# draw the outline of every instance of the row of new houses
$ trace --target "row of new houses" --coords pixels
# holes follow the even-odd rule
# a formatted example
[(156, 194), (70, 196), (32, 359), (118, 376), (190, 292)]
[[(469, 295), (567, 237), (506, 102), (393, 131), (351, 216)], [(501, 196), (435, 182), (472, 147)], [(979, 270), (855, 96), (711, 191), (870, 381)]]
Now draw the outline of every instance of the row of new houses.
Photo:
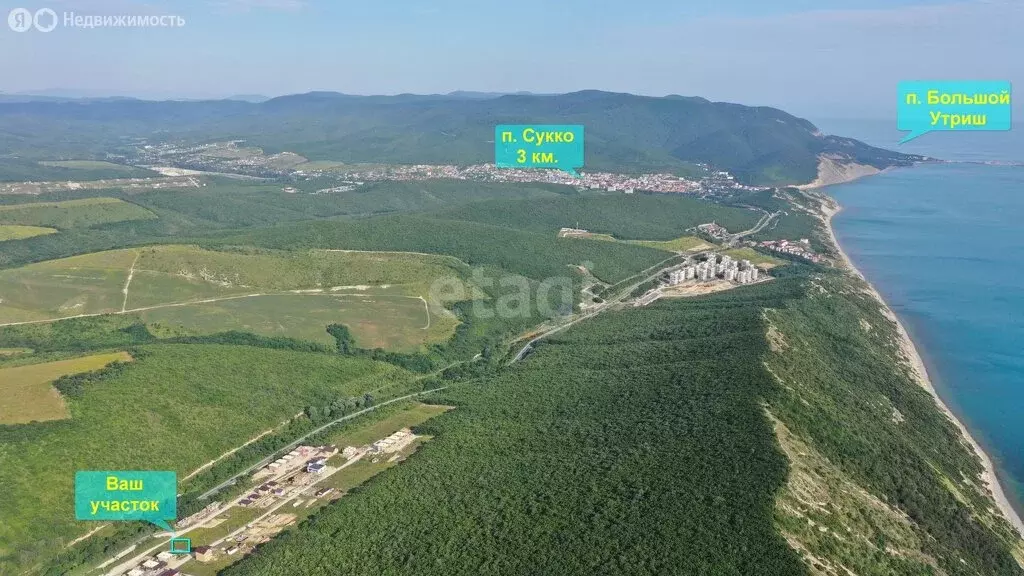
[(737, 261), (726, 255), (722, 255), (720, 260), (714, 255), (710, 255), (707, 260), (694, 264), (686, 265), (671, 271), (668, 278), (671, 285), (676, 285), (689, 280), (708, 281), (720, 278), (742, 284), (757, 282), (760, 276), (760, 270), (748, 260)]
[(376, 441), (370, 446), (369, 451), (371, 454), (382, 453), (391, 453), (398, 452), (414, 441), (417, 437), (407, 428), (398, 431), (383, 439)]
[(290, 469), (299, 467), (300, 463), (308, 462), (308, 457), (330, 457), (338, 452), (337, 446), (322, 446), (318, 447), (304, 446), (300, 446), (271, 463), (256, 473), (253, 477), (257, 479), (266, 476), (271, 476), (283, 473)]
[(168, 562), (175, 556), (168, 551), (162, 551), (155, 557), (146, 558), (137, 565), (126, 572), (124, 576), (187, 576), (180, 573), (179, 570), (168, 567)]
[(803, 258), (819, 264), (826, 259), (823, 256), (814, 252), (811, 247), (809, 239), (803, 238), (798, 242), (786, 240), (779, 240), (763, 241), (759, 245), (770, 250)]

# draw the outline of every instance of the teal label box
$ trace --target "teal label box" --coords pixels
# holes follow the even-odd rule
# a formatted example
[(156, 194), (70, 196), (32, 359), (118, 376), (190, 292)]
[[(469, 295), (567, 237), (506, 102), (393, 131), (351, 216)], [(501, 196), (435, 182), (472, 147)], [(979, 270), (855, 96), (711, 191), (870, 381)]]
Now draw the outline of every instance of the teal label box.
[(575, 176), (579, 176), (576, 170), (584, 165), (584, 127), (580, 125), (496, 125), (495, 130), (495, 164), (502, 168), (542, 168), (563, 170)]
[(901, 140), (901, 144), (931, 131), (974, 131), (981, 130), (1000, 131), (1011, 130), (1011, 83), (1006, 81), (905, 81), (898, 84), (898, 130), (911, 132)]
[(174, 532), (167, 522), (176, 520), (177, 488), (176, 471), (77, 471), (75, 478), (75, 511), (77, 520), (96, 521), (145, 521), (150, 522), (169, 532)]

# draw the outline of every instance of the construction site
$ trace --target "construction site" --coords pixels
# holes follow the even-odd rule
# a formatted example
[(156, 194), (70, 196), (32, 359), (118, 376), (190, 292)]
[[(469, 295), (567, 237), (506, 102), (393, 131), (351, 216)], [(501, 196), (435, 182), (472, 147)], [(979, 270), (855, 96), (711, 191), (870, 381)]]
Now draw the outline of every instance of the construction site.
[(636, 299), (633, 305), (639, 307), (646, 306), (664, 297), (689, 297), (731, 289), (741, 285), (763, 282), (772, 279), (765, 272), (746, 259), (737, 260), (726, 254), (706, 252), (664, 271), (658, 284)]
[[(125, 561), (106, 572), (110, 576), (189, 576), (189, 568), (204, 574), (235, 562), (315, 510), (314, 506), (340, 498), (345, 492), (326, 481), (343, 469), (364, 459), (380, 466), (399, 461), (418, 438), (409, 428), (404, 428), (363, 446), (347, 446), (341, 451), (337, 445), (310, 446), (301, 445), (259, 469), (251, 475), (252, 487), (228, 502), (212, 502), (199, 511), (176, 522), (176, 537), (190, 536), (194, 545), (188, 553), (177, 554), (164, 549), (154, 555), (155, 549)], [(134, 549), (123, 552), (118, 560), (127, 557)], [(195, 568), (198, 564), (209, 565), (204, 569)]]

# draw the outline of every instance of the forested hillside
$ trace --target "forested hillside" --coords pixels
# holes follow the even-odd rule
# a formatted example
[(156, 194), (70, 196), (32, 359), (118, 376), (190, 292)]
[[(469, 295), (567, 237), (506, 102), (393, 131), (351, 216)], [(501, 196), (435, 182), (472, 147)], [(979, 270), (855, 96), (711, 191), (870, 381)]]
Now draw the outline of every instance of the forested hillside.
[(660, 303), (649, 308), (603, 316), (556, 337), (511, 370), (461, 385), (436, 400), (457, 408), (419, 429), (435, 437), (415, 458), (329, 508), (299, 528), (264, 546), (257, 554), (228, 570), (227, 575), (455, 574), (805, 574), (805, 569), (773, 525), (774, 492), (785, 482), (786, 466), (759, 403), (774, 385), (758, 359), (767, 351), (760, 316), (763, 306), (778, 306), (801, 291), (799, 283), (790, 281), (691, 302)]
[[(955, 426), (936, 406), (934, 398), (917, 383), (900, 348), (896, 329), (862, 281), (847, 276), (829, 275), (815, 278), (813, 291), (805, 298), (793, 300), (785, 308), (767, 311), (772, 352), (766, 362), (779, 384), (769, 402), (772, 411), (807, 448), (800, 449), (791, 443), (789, 453), (799, 469), (791, 477), (778, 512), (784, 531), (831, 567), (844, 566), (858, 574), (934, 574), (934, 565), (949, 575), (1024, 574), (1009, 552), (1021, 546), (1021, 540), (992, 504), (991, 495), (980, 484), (981, 463)], [(829, 503), (823, 507), (815, 505), (808, 494)], [(849, 532), (863, 534), (863, 539), (847, 539)]]
[(333, 248), (338, 249), (414, 251), (452, 255), (472, 266), (493, 266), (539, 280), (567, 275), (570, 266), (588, 263), (593, 273), (603, 281), (614, 283), (671, 257), (670, 253), (641, 246), (584, 239), (557, 238), (554, 233), (543, 234), (490, 225), (409, 215), (337, 222), (304, 223), (251, 234), (223, 237), (212, 242), (224, 245), (238, 244), (283, 249)]
[[(766, 211), (779, 216), (756, 237), (807, 238), (825, 255), (833, 250), (815, 212), (820, 201), (794, 189), (736, 193), (714, 203), (677, 195), (617, 195), (556, 186), (437, 181), (372, 184), (340, 195), (285, 194), (276, 184), (216, 180), (201, 188), (139, 192), (96, 190), (16, 198), (0, 196), (0, 211), (12, 226), (53, 225), (48, 235), (6, 240), (0, 253), (0, 305), (31, 320), (0, 326), (0, 370), (42, 367), (89, 354), (128, 354), (132, 362), (35, 385), (33, 398), (0, 380), (6, 398), (48, 399), (47, 421), (0, 423), (0, 487), (0, 572), (58, 575), (99, 564), (134, 544), (153, 540), (151, 526), (122, 523), (65, 549), (88, 529), (67, 514), (72, 469), (163, 467), (185, 473), (216, 457), (227, 456), (182, 485), (181, 511), (192, 514), (210, 502), (202, 496), (289, 445), (322, 427), (355, 409), (413, 394), (454, 408), (414, 430), (424, 439), (415, 453), (351, 484), (342, 498), (307, 511), (307, 518), (224, 571), (228, 576), (372, 574), (655, 574), (953, 576), (1023, 575), (1012, 551), (1024, 551), (977, 478), (982, 465), (903, 364), (894, 326), (859, 280), (834, 267), (777, 259), (766, 282), (710, 295), (662, 299), (642, 308), (622, 299), (658, 285), (658, 271), (686, 256), (663, 250), (673, 244), (557, 237), (558, 228), (577, 225), (625, 240), (673, 240), (698, 223), (714, 221), (736, 231), (751, 228)], [(473, 289), (436, 305), (425, 300), (437, 279), (472, 283)], [(515, 294), (525, 284), (521, 314), (485, 314), (478, 309)], [(571, 290), (541, 305), (539, 285), (550, 279), (568, 279)], [(243, 495), (245, 485), (227, 483), (217, 499)], [(523, 345), (545, 332), (532, 350)]]
[(669, 240), (677, 237), (686, 230), (705, 223), (715, 222), (735, 232), (753, 228), (761, 214), (745, 208), (735, 208), (675, 195), (641, 193), (630, 195), (619, 194), (596, 197), (581, 195), (541, 198), (529, 201), (515, 200), (498, 200), (468, 204), (438, 212), (437, 216), (444, 219), (473, 221), (518, 229), (555, 234), (560, 228), (578, 226), (591, 232), (612, 235), (620, 239), (651, 240)]
[(314, 93), (286, 96), (259, 103), (233, 101), (151, 102), (133, 100), (0, 103), (0, 147), (32, 157), (42, 148), (53, 154), (91, 156), (105, 147), (131, 151), (124, 143), (126, 138), (157, 138), (199, 143), (234, 137), (270, 152), (292, 151), (310, 159), (382, 163), (474, 164), (493, 161), (493, 131), (496, 124), (583, 124), (586, 129), (586, 168), (617, 171), (691, 171), (694, 163), (705, 163), (733, 173), (744, 182), (764, 184), (807, 183), (816, 178), (819, 155), (827, 153), (842, 161), (853, 161), (881, 168), (910, 163), (921, 158), (875, 148), (851, 139), (822, 136), (811, 123), (777, 109), (716, 102), (696, 97), (669, 96), (660, 98), (594, 91), (555, 95), (510, 95), (471, 99), (447, 96), (350, 96), (334, 93)]
[[(0, 505), (0, 573), (42, 564), (83, 531), (74, 514), (74, 475), (76, 470), (174, 470), (183, 476), (211, 458), (296, 415), (307, 403), (319, 403), (395, 386), (409, 386), (412, 375), (388, 365), (364, 359), (340, 358), (328, 355), (237, 346), (189, 345), (166, 345), (133, 350), (134, 362), (89, 377), (63, 382), (62, 392), (70, 413), (69, 419), (0, 427), (0, 486), (3, 492)], [(124, 525), (122, 529), (138, 531), (142, 526)]]
[(643, 309), (609, 313), (550, 339), (518, 365), (461, 385), (437, 400), (459, 408), (422, 428), (436, 439), (414, 460), (386, 474), (226, 571), (227, 575), (416, 573), (421, 574), (789, 574), (1024, 575), (1012, 552), (1020, 542), (975, 486), (979, 463), (929, 397), (898, 365), (892, 329), (873, 302), (843, 275), (830, 273), (812, 278), (801, 274), (766, 285), (688, 301), (659, 302)]
[[(108, 197), (122, 200), (134, 218), (78, 219), (75, 226), (65, 227), (60, 234), (5, 242), (0, 258), (0, 268), (130, 245), (177, 242), (245, 229), (264, 228), (286, 223), (339, 218), (343, 219), (438, 210), (491, 199), (526, 200), (581, 194), (571, 187), (539, 184), (529, 185), (438, 180), (419, 182), (383, 182), (368, 184), (352, 194), (338, 195), (289, 194), (282, 191), (280, 185), (232, 180), (224, 178), (210, 178), (206, 187), (132, 193), (117, 189), (49, 193), (36, 196), (18, 195), (0, 195), (0, 211), (37, 212), (45, 205), (68, 201), (86, 202)], [(136, 212), (149, 219), (140, 220)], [(3, 221), (15, 222), (13, 217)]]

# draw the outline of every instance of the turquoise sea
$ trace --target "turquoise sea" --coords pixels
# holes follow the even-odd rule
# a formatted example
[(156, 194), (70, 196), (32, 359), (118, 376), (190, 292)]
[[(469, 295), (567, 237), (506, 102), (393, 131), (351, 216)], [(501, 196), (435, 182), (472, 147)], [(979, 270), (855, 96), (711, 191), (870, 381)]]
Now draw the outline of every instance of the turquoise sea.
[[(837, 236), (845, 251), (901, 318), (924, 359), (937, 391), (993, 459), (1004, 490), (1020, 515), (1024, 516), (1024, 167), (952, 164), (900, 169), (825, 190), (845, 207), (833, 220)], [(952, 160), (1024, 162), (1024, 132), (1018, 133), (929, 134), (899, 150)], [(873, 144), (895, 149), (900, 134), (893, 130), (895, 123), (835, 122), (818, 122), (824, 131), (859, 138)]]

